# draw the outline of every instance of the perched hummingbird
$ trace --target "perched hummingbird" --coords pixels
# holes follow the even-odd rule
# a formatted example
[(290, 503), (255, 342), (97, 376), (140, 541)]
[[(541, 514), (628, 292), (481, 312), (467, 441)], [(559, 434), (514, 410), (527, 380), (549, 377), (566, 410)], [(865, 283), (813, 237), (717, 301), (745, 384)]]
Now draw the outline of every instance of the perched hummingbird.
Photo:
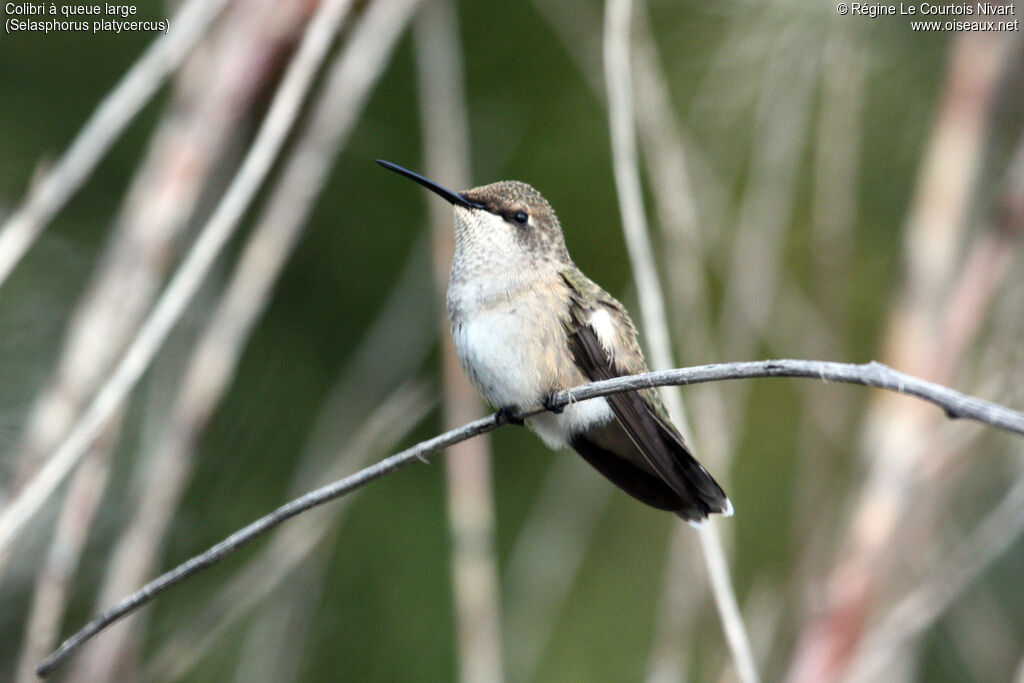
[(519, 181), (503, 181), (456, 193), (395, 164), (378, 159), (378, 163), (425, 186), (454, 205), (455, 248), (447, 294), (447, 312), (457, 357), (474, 386), (507, 419), (541, 404), (550, 410), (526, 419), (528, 424), (550, 448), (570, 446), (599, 472), (630, 495), (655, 508), (672, 511), (690, 523), (699, 523), (712, 513), (732, 514), (732, 505), (718, 484), (690, 453), (654, 388), (627, 392), (570, 404), (558, 411), (551, 407), (554, 393), (593, 381), (648, 371), (631, 320), (623, 305), (584, 275), (569, 257), (560, 223), (548, 202), (532, 187)]

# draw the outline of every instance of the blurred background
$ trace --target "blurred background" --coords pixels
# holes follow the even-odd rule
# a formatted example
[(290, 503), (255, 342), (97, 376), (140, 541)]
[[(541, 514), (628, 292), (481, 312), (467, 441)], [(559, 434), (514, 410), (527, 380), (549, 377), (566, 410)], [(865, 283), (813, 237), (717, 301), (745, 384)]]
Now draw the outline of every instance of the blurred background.
[[(170, 21), (170, 32), (8, 32), (0, 41), (0, 529), (0, 680), (33, 680), (32, 669), (59, 641), (133, 590), (298, 494), (485, 413), (450, 358), (442, 299), (451, 244), (450, 207), (372, 162), (386, 158), (458, 189), (509, 178), (534, 184), (556, 208), (577, 265), (628, 305), (647, 334), (622, 229), (609, 138), (605, 6), (590, 0), (479, 3), (442, 0), (139, 2), (137, 19)], [(885, 364), (1018, 409), (1024, 407), (1024, 68), (1020, 32), (913, 31), (907, 17), (839, 16), (831, 3), (636, 1), (626, 28), (643, 196), (676, 366), (782, 357)], [(503, 428), (452, 453), (409, 466), (279, 528), (97, 637), (54, 675), (55, 680), (285, 680), (740, 681), (716, 611), (696, 534), (680, 521), (634, 502), (569, 452), (552, 453), (525, 429)], [(758, 671), (764, 680), (1024, 681), (1024, 442), (895, 394), (812, 381), (774, 379), (702, 385), (681, 390), (693, 449), (729, 492), (737, 515), (716, 522)], [(115, 369), (156, 309), (173, 312), (135, 374)], [(127, 72), (144, 85), (116, 101), (69, 160), (63, 155)], [(95, 398), (112, 380), (127, 397), (96, 413)], [(59, 450), (69, 467), (44, 469)]]

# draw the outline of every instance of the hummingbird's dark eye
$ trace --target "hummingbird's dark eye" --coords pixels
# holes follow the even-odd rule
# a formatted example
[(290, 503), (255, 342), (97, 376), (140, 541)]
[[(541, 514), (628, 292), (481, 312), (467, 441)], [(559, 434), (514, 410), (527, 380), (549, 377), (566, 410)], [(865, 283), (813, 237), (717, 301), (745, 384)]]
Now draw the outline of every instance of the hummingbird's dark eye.
[(524, 211), (519, 210), (511, 214), (511, 217), (513, 221), (520, 225), (525, 225), (528, 220), (528, 214)]

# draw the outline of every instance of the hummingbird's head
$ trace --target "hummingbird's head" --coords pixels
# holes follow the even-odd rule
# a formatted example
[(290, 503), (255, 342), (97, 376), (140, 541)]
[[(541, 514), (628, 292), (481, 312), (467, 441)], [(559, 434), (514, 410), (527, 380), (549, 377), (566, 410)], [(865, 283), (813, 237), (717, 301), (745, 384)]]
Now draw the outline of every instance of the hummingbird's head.
[(479, 243), (504, 255), (507, 260), (514, 262), (518, 259), (562, 265), (569, 260), (561, 227), (553, 209), (544, 197), (530, 185), (517, 181), (500, 181), (461, 192), (460, 196), (475, 206), (454, 205), (457, 238)]
[(423, 185), (451, 203), (455, 214), (456, 246), (457, 254), (476, 262), (487, 261), (500, 265), (502, 269), (544, 270), (550, 267), (560, 268), (571, 262), (565, 245), (561, 226), (552, 208), (540, 193), (528, 184), (517, 181), (501, 181), (456, 193), (421, 176), (389, 162), (378, 160), (379, 164)]

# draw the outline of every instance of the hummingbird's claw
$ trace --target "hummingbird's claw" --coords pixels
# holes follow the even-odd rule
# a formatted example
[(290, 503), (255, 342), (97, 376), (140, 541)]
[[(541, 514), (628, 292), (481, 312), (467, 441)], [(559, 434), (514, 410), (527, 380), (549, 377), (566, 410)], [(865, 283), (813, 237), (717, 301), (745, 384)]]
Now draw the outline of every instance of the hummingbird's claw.
[(542, 400), (542, 404), (545, 409), (556, 414), (561, 414), (564, 410), (565, 406), (560, 404), (557, 398), (559, 392), (553, 390), (551, 393), (545, 396)]
[(496, 417), (496, 421), (499, 425), (510, 424), (520, 426), (524, 426), (524, 419), (518, 416), (518, 410), (513, 406), (503, 406), (497, 412)]

